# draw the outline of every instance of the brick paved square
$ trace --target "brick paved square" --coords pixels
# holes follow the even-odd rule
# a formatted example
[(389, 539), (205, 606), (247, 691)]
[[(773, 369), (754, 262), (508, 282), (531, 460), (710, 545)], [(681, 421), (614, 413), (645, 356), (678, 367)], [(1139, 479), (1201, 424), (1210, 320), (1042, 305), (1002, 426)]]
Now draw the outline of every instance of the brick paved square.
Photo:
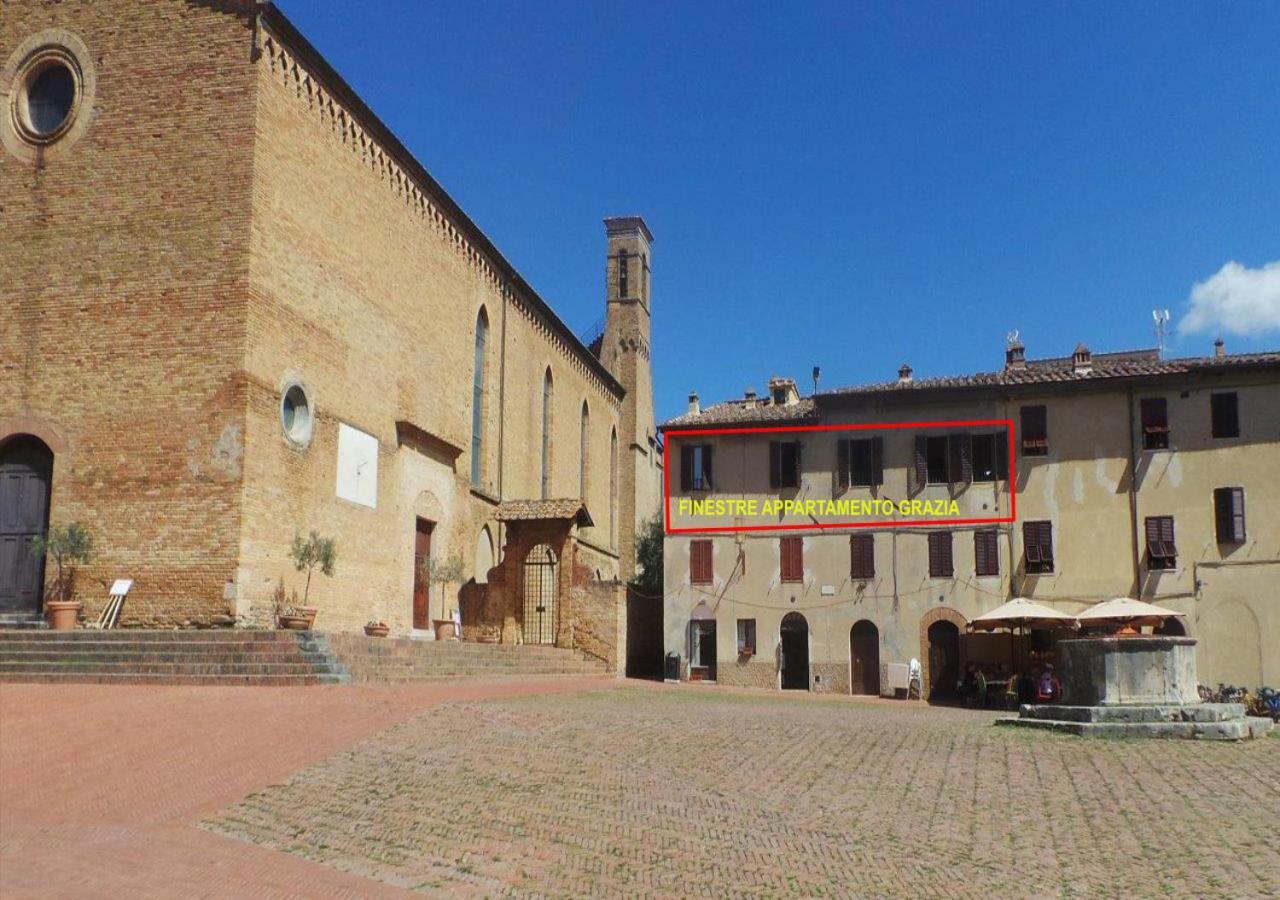
[(1274, 849), (1280, 814), (1280, 740), (1241, 745), (1091, 740), (994, 728), (991, 714), (893, 703), (774, 696), (701, 687), (630, 688), (451, 704), (432, 708), (352, 746), (207, 820), (206, 828), (402, 887), (452, 895), (869, 896), (1274, 896), (1280, 892), (1280, 859)]

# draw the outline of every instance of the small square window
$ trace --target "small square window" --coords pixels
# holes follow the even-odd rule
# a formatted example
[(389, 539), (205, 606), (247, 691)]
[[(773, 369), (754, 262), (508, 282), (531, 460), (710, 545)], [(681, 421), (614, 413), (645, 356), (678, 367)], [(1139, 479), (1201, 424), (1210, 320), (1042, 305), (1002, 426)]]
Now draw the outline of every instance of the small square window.
[(1170, 431), (1168, 423), (1168, 415), (1167, 400), (1163, 398), (1141, 398), (1140, 405), (1143, 449), (1168, 449), (1170, 445)]

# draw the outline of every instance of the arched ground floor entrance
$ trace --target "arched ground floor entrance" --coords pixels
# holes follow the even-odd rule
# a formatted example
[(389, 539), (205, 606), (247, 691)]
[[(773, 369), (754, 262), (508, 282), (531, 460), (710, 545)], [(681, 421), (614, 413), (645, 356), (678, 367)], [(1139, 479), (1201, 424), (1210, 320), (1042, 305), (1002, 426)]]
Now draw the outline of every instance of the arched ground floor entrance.
[(809, 690), (809, 628), (804, 616), (796, 612), (791, 612), (784, 617), (780, 626), (780, 664), (781, 688), (785, 690)]
[(960, 635), (958, 626), (951, 621), (941, 620), (930, 624), (927, 633), (928, 638), (929, 690), (928, 698), (931, 702), (952, 700), (956, 697), (960, 666)]
[(850, 689), (853, 694), (880, 695), (879, 631), (875, 624), (867, 620), (860, 620), (852, 626), (850, 634)]
[(44, 560), (29, 552), (32, 538), (45, 534), (48, 525), (54, 453), (43, 441), (31, 435), (19, 435), (0, 442), (0, 615), (38, 615), (42, 607)]

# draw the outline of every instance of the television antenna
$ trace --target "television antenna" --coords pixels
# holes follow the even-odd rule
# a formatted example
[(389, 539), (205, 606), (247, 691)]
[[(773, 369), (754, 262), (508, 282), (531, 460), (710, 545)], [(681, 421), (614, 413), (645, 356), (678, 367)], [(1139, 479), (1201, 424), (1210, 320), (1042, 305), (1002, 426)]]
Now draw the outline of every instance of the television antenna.
[(1168, 329), (1168, 324), (1171, 319), (1171, 315), (1168, 309), (1159, 309), (1151, 311), (1154, 323), (1154, 330), (1157, 342), (1159, 356), (1162, 360), (1165, 348), (1165, 341)]

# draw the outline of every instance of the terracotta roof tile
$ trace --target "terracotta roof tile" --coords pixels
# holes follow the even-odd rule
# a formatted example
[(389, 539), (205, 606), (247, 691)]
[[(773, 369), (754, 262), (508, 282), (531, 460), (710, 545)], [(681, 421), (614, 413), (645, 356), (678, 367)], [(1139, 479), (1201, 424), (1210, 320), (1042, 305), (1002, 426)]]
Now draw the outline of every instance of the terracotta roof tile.
[(502, 501), (497, 508), (496, 518), (505, 521), (551, 520), (558, 519), (577, 520), (579, 525), (588, 526), (594, 523), (581, 500), (574, 498), (543, 499), (519, 499)]

